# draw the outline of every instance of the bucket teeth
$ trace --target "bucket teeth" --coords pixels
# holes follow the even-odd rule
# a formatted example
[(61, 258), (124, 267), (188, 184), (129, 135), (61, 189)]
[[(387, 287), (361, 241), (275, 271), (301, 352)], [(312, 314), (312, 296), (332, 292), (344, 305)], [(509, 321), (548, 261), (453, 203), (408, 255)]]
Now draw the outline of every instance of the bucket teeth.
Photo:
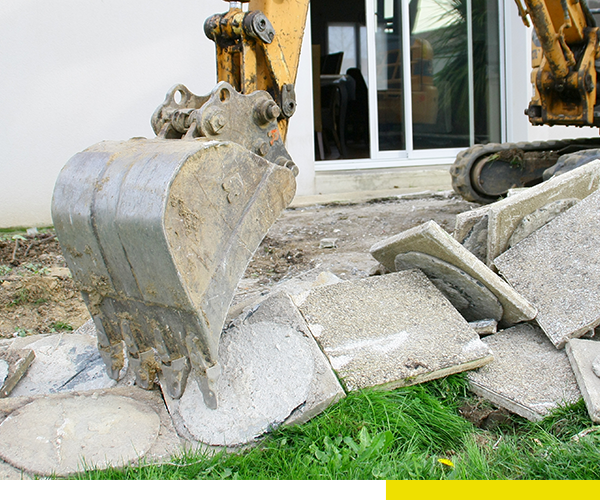
[(171, 362), (171, 365), (162, 365), (162, 376), (161, 381), (166, 387), (167, 392), (170, 397), (174, 399), (180, 398), (184, 390), (190, 370), (190, 366), (187, 357), (182, 357)]
[(114, 380), (119, 380), (120, 373), (124, 366), (124, 349), (122, 341), (115, 344), (105, 347), (98, 344), (99, 353), (106, 366), (108, 376)]
[(151, 389), (160, 371), (169, 394), (176, 399), (183, 394), (189, 374), (193, 374), (201, 389), (207, 406), (215, 409), (217, 405), (216, 383), (220, 372), (218, 349), (224, 321), (236, 287), (256, 249), (272, 224), (292, 199), (295, 191), (295, 179), (290, 170), (258, 156), (239, 144), (199, 138), (194, 140), (134, 139), (129, 141), (100, 143), (73, 157), (61, 172), (56, 184), (52, 208), (54, 224), (66, 260), (98, 329), (99, 348), (111, 377), (117, 378), (124, 364), (121, 340), (125, 343), (130, 366), (140, 387)]
[(159, 364), (157, 360), (155, 352), (151, 349), (140, 354), (138, 358), (130, 358), (130, 365), (134, 372), (136, 380), (136, 385), (137, 385), (144, 389), (149, 390), (154, 387), (154, 383), (157, 377), (159, 369)]

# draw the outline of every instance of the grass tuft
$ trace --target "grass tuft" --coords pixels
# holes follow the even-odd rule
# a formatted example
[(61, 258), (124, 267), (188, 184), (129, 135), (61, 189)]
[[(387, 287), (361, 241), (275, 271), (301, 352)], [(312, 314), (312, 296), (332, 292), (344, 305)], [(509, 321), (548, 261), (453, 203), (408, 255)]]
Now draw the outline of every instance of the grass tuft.
[(102, 471), (89, 471), (74, 477), (81, 479), (418, 479), (600, 479), (600, 432), (589, 432), (590, 422), (582, 402), (558, 410), (540, 423), (532, 423), (515, 416), (509, 424), (497, 427), (494, 431), (479, 429), (461, 416), (459, 410), (462, 404), (473, 399), (465, 376), (460, 374), (424, 384), (385, 392), (370, 390), (355, 392), (304, 425), (278, 428), (254, 448), (236, 453), (182, 453), (167, 464), (146, 464)]

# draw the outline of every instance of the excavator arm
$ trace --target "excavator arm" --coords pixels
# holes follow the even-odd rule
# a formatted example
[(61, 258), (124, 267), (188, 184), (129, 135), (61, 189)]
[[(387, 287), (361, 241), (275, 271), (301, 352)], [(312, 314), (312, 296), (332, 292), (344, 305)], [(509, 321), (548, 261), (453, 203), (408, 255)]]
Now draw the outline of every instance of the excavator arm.
[(205, 24), (205, 32), (216, 44), (219, 82), (209, 95), (197, 96), (182, 85), (174, 86), (150, 119), (157, 138), (101, 142), (74, 156), (61, 171), (55, 187), (52, 205), (53, 222), (66, 260), (95, 323), (98, 334), (98, 346), (110, 376), (117, 379), (123, 375), (126, 367), (135, 373), (136, 384), (149, 390), (157, 380), (173, 399), (181, 397), (190, 376), (197, 382), (207, 407), (216, 408), (219, 400), (214, 388), (220, 374), (219, 342), (225, 318), (236, 288), (252, 256), (273, 222), (294, 197), (296, 167), (284, 145), (288, 122), (296, 107), (294, 88), (309, 0), (255, 0), (231, 3), (228, 12), (210, 17)]
[[(533, 96), (525, 112), (533, 125), (565, 125), (581, 127), (600, 127), (600, 111), (597, 100), (598, 28), (585, 0), (523, 0), (515, 0), (521, 17), (526, 25), (534, 27), (531, 80), (533, 87)], [(538, 183), (565, 165), (570, 169), (587, 160), (589, 154), (583, 152), (600, 146), (600, 138), (591, 139), (509, 144), (494, 144), (476, 145), (460, 153), (450, 171), (454, 190), (469, 201), (489, 203), (504, 195), (510, 188), (528, 186)], [(580, 160), (572, 154), (583, 155)]]

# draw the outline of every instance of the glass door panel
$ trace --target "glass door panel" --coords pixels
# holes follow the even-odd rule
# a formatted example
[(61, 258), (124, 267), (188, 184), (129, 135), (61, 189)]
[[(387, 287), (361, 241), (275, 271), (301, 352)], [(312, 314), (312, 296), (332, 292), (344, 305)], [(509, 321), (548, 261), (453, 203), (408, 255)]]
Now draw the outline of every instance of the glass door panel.
[(403, 64), (402, 41), (401, 0), (377, 0), (376, 11), (375, 41), (376, 45), (376, 77), (379, 147), (379, 151), (401, 150), (405, 149), (405, 113), (403, 99), (404, 92), (403, 85)]
[(411, 11), (415, 13), (415, 20), (411, 24), (411, 71), (413, 118), (413, 144), (415, 149), (453, 148), (470, 146), (470, 87), (467, 0), (411, 0)]
[(500, 44), (498, 1), (494, 0), (471, 0), (472, 4), (473, 39), (474, 109), (475, 143), (502, 142), (501, 129), (501, 101), (500, 64)]

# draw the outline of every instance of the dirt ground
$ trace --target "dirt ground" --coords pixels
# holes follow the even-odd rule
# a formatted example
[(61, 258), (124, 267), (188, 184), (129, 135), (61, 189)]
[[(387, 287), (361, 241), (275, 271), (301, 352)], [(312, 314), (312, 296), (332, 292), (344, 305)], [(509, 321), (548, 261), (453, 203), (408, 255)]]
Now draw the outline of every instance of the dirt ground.
[[(447, 231), (452, 232), (456, 215), (478, 205), (466, 202), (449, 191), (437, 194), (416, 195), (376, 200), (358, 204), (333, 204), (287, 209), (273, 226), (255, 254), (240, 285), (238, 295), (265, 290), (283, 280), (313, 269), (332, 272), (342, 279), (353, 279), (367, 276), (375, 272), (378, 263), (369, 255), (369, 248), (375, 243), (400, 232), (430, 220), (435, 220)], [(0, 337), (22, 336), (76, 329), (89, 319), (89, 315), (69, 273), (58, 242), (51, 229), (37, 232), (0, 233)]]

